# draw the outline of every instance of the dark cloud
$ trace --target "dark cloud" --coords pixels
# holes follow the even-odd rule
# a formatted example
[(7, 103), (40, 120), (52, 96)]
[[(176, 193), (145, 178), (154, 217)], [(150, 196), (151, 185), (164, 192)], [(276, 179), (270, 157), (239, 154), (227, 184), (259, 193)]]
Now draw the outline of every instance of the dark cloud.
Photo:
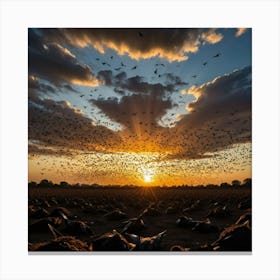
[(66, 85), (63, 85), (63, 89), (64, 88), (68, 90), (76, 93), (81, 93), (68, 84), (64, 84)]
[(125, 84), (122, 85), (123, 88), (128, 90), (132, 92), (141, 93), (147, 93), (153, 95), (160, 94), (158, 95), (163, 95), (166, 93), (171, 93), (174, 89), (173, 85), (163, 85), (160, 83), (151, 84), (143, 81), (143, 78), (139, 76), (135, 76), (130, 78), (126, 80)]
[(78, 85), (93, 86), (98, 86), (98, 81), (88, 66), (80, 63), (75, 56), (67, 49), (61, 46), (60, 44), (51, 42), (52, 43), (45, 42), (39, 34), (33, 29), (29, 29), (29, 33), (28, 44), (29, 44), (28, 59), (29, 74), (46, 80), (56, 85), (56, 86), (60, 86), (64, 83), (67, 82)]
[(175, 157), (188, 157), (203, 156), (207, 153), (215, 152), (225, 148), (230, 147), (234, 144), (250, 142), (251, 138), (251, 67), (247, 67), (233, 72), (214, 79), (212, 82), (196, 87), (194, 86), (190, 88), (189, 93), (195, 95), (197, 99), (188, 105), (190, 113), (184, 116), (178, 123), (176, 127), (171, 129), (170, 133), (178, 135), (175, 141), (171, 137), (167, 137), (169, 143), (180, 144), (181, 148)]
[(224, 75), (216, 78), (211, 82), (202, 85), (198, 87), (192, 86), (189, 90), (189, 94), (192, 94), (198, 99), (188, 105), (189, 110), (203, 111), (203, 119), (207, 117), (209, 113), (211, 114), (215, 111), (223, 112), (228, 113), (232, 111), (241, 112), (251, 110), (251, 67), (247, 67), (240, 70), (237, 70), (229, 74)]
[(38, 96), (43, 95), (56, 94), (58, 90), (58, 89), (52, 86), (46, 84), (42, 82), (40, 82), (38, 78), (34, 76), (30, 75), (29, 77), (28, 75), (28, 94), (29, 98), (34, 98)]
[(72, 157), (76, 155), (78, 153), (61, 147), (58, 148), (54, 147), (50, 147), (38, 144), (30, 144), (29, 143), (28, 148), (29, 157), (35, 157), (39, 155), (45, 155), (60, 156), (70, 156)]
[(117, 88), (112, 89), (114, 90), (114, 92), (120, 95), (125, 95), (126, 93), (124, 90)]
[(145, 130), (149, 130), (158, 125), (157, 122), (166, 112), (166, 110), (172, 108), (172, 102), (168, 99), (163, 101), (161, 94), (157, 93), (147, 95), (139, 94), (134, 94), (127, 96), (123, 96), (119, 102), (117, 98), (109, 100), (90, 100), (91, 103), (95, 105), (105, 113), (108, 117), (117, 122), (128, 128), (134, 132), (139, 128), (144, 131)]
[[(98, 107), (107, 117), (123, 126), (122, 131), (113, 131), (105, 127), (93, 125), (92, 120), (83, 115), (81, 111), (76, 110), (68, 103), (64, 101), (58, 102), (50, 100), (31, 99), (29, 106), (29, 139), (39, 141), (46, 145), (54, 147), (64, 147), (68, 149), (79, 149), (85, 151), (130, 152), (159, 152), (166, 155), (161, 159), (200, 159), (214, 156), (213, 153), (229, 148), (236, 144), (251, 142), (251, 67), (247, 67), (216, 78), (211, 82), (198, 86), (194, 86), (189, 89), (189, 93), (195, 96), (196, 100), (188, 105), (189, 113), (185, 115), (171, 128), (161, 126), (159, 121), (174, 105), (171, 100), (165, 97), (165, 90), (155, 90), (153, 86), (146, 83), (139, 77), (127, 78), (123, 75), (119, 80), (122, 90), (134, 90), (134, 94), (122, 96), (121, 99), (89, 100), (93, 105)], [(108, 84), (115, 85), (115, 77), (109, 72), (103, 72), (104, 81), (106, 77)]]
[(119, 141), (118, 137), (114, 132), (103, 126), (98, 126), (94, 125), (92, 120), (88, 118), (79, 110), (74, 109), (71, 104), (65, 101), (56, 101), (49, 99), (41, 100), (40, 98), (29, 100), (28, 124), (29, 122), (28, 135), (30, 141), (38, 141), (43, 144), (53, 147), (58, 147), (72, 149), (76, 149), (93, 151), (98, 150), (110, 150), (113, 145)]
[(126, 90), (134, 93), (162, 95), (162, 96), (166, 94), (171, 93), (174, 89), (174, 85), (172, 84), (162, 85), (164, 84), (158, 83), (152, 84), (144, 81), (144, 78), (140, 76), (135, 76), (128, 78), (125, 72), (122, 72), (114, 76), (112, 70), (104, 70), (99, 72), (97, 76), (100, 81), (103, 85), (116, 87), (119, 90), (125, 91)]
[(189, 84), (188, 82), (184, 82), (180, 77), (175, 75), (171, 73), (167, 73), (162, 75), (166, 80), (167, 84), (170, 84), (174, 86), (174, 87), (179, 86), (184, 86)]
[(127, 54), (134, 59), (146, 59), (157, 56), (172, 61), (180, 61), (188, 59), (187, 53), (197, 52), (202, 43), (208, 43), (213, 44), (219, 42), (223, 38), (222, 34), (217, 33), (215, 29), (204, 29), (198, 28), (190, 29), (155, 29), (151, 28), (147, 29), (118, 29), (118, 33), (115, 29), (106, 29), (69, 28), (65, 29), (43, 29), (46, 38), (64, 44), (81, 47), (91, 46), (96, 49), (101, 53), (105, 53), (107, 48), (117, 51), (119, 55)]
[(109, 100), (91, 100), (89, 101), (103, 111), (110, 119), (123, 125), (123, 129), (118, 134), (122, 140), (118, 144), (115, 148), (120, 151), (132, 151), (143, 152), (147, 151), (154, 152), (164, 152), (160, 143), (162, 142), (161, 138), (164, 134), (165, 128), (159, 125), (158, 121), (166, 112), (169, 109), (173, 106), (172, 102), (168, 99), (163, 100), (161, 93), (155, 93), (151, 94), (134, 94), (127, 96), (123, 96), (119, 101), (117, 98)]

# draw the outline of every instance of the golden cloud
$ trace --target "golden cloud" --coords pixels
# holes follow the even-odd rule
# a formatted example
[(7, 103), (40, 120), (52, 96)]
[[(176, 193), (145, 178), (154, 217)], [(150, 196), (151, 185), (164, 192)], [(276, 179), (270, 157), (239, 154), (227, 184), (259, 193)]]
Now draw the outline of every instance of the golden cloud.
[(127, 55), (136, 60), (143, 59), (148, 59), (154, 57), (159, 57), (171, 61), (183, 61), (188, 59), (188, 53), (194, 53), (198, 51), (202, 43), (214, 44), (218, 42), (223, 38), (222, 34), (216, 33), (215, 29), (205, 29), (196, 28), (192, 29), (144, 29), (139, 32), (139, 30), (133, 29), (50, 29), (46, 31), (45, 36), (50, 40), (83, 48), (89, 46), (91, 46), (102, 54), (106, 53), (106, 49), (111, 49), (115, 51), (120, 55)]
[(237, 28), (237, 30), (235, 36), (238, 37), (242, 35), (246, 32), (248, 28)]
[(206, 42), (210, 44), (215, 44), (219, 42), (223, 39), (223, 35), (220, 33), (216, 33), (215, 29), (210, 29), (209, 31), (202, 33), (201, 38)]
[(186, 95), (188, 93), (186, 89), (181, 89), (180, 93), (181, 91), (181, 94)]
[(93, 76), (88, 79), (77, 79), (75, 78), (68, 81), (72, 83), (73, 84), (83, 86), (94, 87), (98, 86), (100, 84), (98, 80), (99, 79), (97, 79), (93, 77)]

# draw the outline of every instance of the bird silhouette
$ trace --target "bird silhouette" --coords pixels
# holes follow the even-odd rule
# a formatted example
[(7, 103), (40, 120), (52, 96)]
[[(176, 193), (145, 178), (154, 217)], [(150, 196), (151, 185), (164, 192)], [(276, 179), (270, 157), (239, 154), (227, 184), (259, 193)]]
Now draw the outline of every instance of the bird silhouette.
[(217, 53), (217, 54), (213, 56), (213, 58), (217, 58), (217, 57), (221, 56), (221, 53)]

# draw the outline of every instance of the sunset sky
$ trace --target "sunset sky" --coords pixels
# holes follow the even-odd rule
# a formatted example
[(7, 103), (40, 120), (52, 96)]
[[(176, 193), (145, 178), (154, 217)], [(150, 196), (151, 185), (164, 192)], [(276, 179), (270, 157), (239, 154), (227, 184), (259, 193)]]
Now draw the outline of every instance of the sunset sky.
[(237, 179), (241, 181), (251, 176), (251, 90), (252, 77), (251, 60), (252, 50), (251, 29), (242, 28), (148, 29), (29, 29), (28, 40), (28, 99), (29, 181), (51, 180), (55, 182), (124, 185), (128, 184), (143, 185), (219, 184)]

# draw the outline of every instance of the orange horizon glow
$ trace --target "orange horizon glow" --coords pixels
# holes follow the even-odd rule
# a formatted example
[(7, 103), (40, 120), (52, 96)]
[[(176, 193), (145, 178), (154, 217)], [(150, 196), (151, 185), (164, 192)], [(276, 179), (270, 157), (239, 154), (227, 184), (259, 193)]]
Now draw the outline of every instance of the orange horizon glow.
[[(70, 184), (129, 185), (150, 187), (155, 186), (203, 185), (227, 183), (252, 177), (252, 65), (251, 57), (252, 47), (251, 29), (243, 28), (166, 28), (122, 29), (101, 28), (63, 29), (49, 28), (44, 29), (28, 28), (28, 180), (39, 182), (44, 179), (57, 183), (64, 181)], [(236, 52), (236, 46), (240, 46), (240, 52)], [(227, 54), (235, 53), (234, 57)]]
[[(236, 179), (242, 181), (246, 178), (251, 178), (251, 157), (244, 163), (242, 158), (235, 160), (234, 165), (229, 157), (227, 161), (223, 156), (225, 152), (218, 153), (221, 157), (219, 167), (213, 167), (213, 162), (217, 165), (217, 159), (177, 160), (160, 160), (160, 154), (152, 153), (140, 154), (128, 152), (130, 153), (119, 153), (111, 154), (93, 153), (90, 155), (77, 155), (73, 157), (59, 157), (43, 155), (29, 158), (29, 181), (34, 181), (38, 182), (43, 179), (47, 179), (57, 183), (65, 180), (71, 184), (79, 183), (84, 184), (115, 185), (160, 186), (189, 185), (196, 185), (219, 184), (223, 182), (230, 182)], [(233, 154), (242, 148), (245, 144), (234, 147), (232, 151)], [(236, 166), (244, 166), (240, 171)], [(106, 164), (110, 158), (111, 164)], [(92, 162), (91, 166), (88, 162)]]

